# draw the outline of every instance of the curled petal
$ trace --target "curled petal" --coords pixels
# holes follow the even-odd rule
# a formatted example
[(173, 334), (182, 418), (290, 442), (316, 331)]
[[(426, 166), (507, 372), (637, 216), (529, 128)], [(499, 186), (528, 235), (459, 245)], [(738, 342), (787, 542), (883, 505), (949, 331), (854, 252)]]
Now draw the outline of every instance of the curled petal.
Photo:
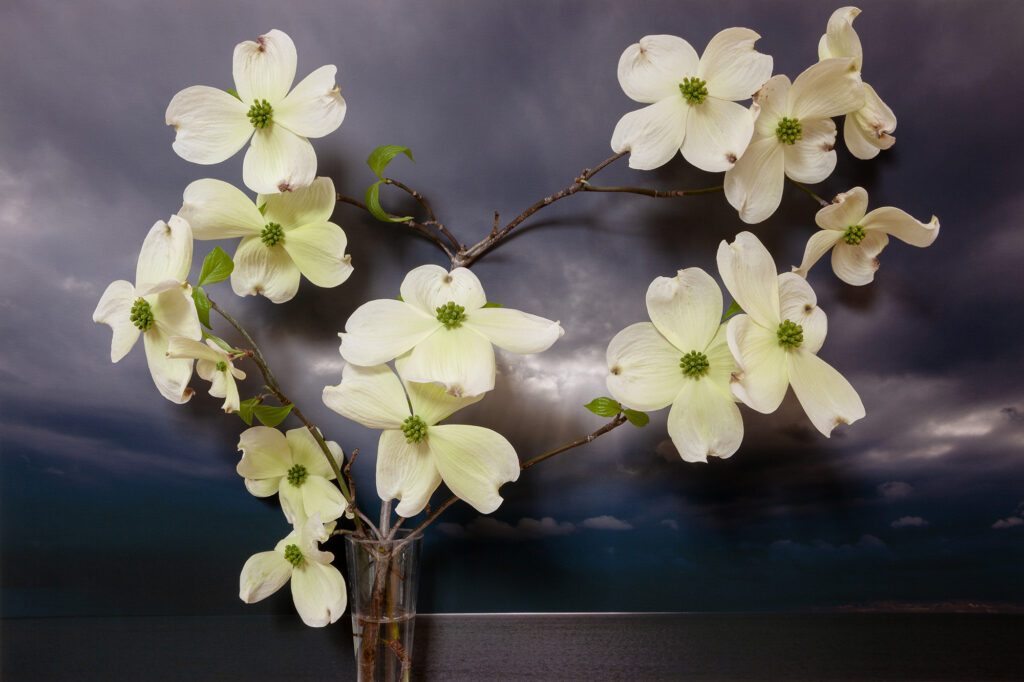
[(172, 402), (179, 405), (189, 401), (194, 392), (187, 386), (192, 375), (193, 363), (192, 359), (175, 359), (167, 357), (167, 351), (169, 338), (156, 325), (142, 335), (149, 369), (155, 385), (163, 396)]
[(169, 280), (184, 282), (187, 278), (191, 267), (193, 234), (188, 222), (175, 215), (168, 222), (158, 221), (152, 226), (143, 243), (137, 264), (135, 287), (140, 290), (146, 290), (159, 283)]
[(470, 328), (464, 326), (451, 329), (440, 329), (415, 346), (402, 366), (403, 376), (407, 381), (441, 383), (452, 394), (458, 396), (473, 396), (489, 391), (494, 388), (495, 370), (494, 352), (489, 340)]
[(774, 262), (770, 254), (757, 237), (749, 232), (740, 232), (732, 244), (721, 242), (717, 255), (718, 268), (727, 289), (745, 312), (760, 325), (774, 330), (780, 321), (779, 310), (778, 280)]
[(733, 354), (739, 371), (733, 375), (731, 386), (733, 395), (754, 410), (767, 414), (775, 411), (783, 400), (789, 381), (786, 368), (786, 352), (779, 344), (775, 327), (769, 330), (757, 324), (747, 315), (739, 314), (730, 319), (727, 329), (728, 345)]
[(827, 438), (835, 426), (845, 423), (849, 424), (865, 416), (865, 410), (857, 393), (850, 383), (836, 370), (814, 354), (799, 349), (787, 354), (788, 373), (795, 393), (801, 405), (816, 428)]
[(468, 503), (479, 512), (485, 514), (493, 512), (502, 501), (497, 489), (504, 483), (517, 480), (520, 472), (519, 460), (512, 445), (498, 433), (482, 427), (463, 425), (442, 425), (431, 427), (427, 440), (432, 455), (443, 480), (452, 493)]
[(466, 268), (456, 268), (450, 271), (436, 265), (424, 265), (414, 269), (407, 274), (400, 287), (401, 297), (406, 303), (415, 307), (432, 317), (436, 317), (436, 309), (450, 302), (463, 306), (467, 314), (485, 305), (486, 298), (482, 285), (476, 275)]
[(683, 157), (694, 166), (708, 172), (723, 172), (729, 170), (745, 152), (754, 130), (754, 116), (751, 111), (738, 103), (710, 96), (702, 103), (692, 107), (686, 122), (686, 131), (681, 150)]
[(629, 407), (644, 411), (658, 410), (671, 404), (687, 380), (680, 367), (680, 363), (683, 352), (668, 342), (651, 323), (642, 322), (631, 325), (615, 335), (609, 344), (606, 355), (610, 373), (606, 379), (607, 388), (614, 398)]
[(283, 303), (293, 298), (297, 292), (300, 281), (300, 271), (281, 244), (269, 247), (264, 244), (259, 237), (247, 237), (241, 241), (234, 255), (234, 267), (230, 279), (233, 292), (238, 296), (262, 295), (275, 303)]
[(721, 319), (723, 303), (721, 291), (713, 278), (699, 267), (680, 270), (674, 278), (658, 277), (652, 282), (647, 291), (646, 298), (647, 311), (655, 327), (671, 344), (684, 353), (694, 350), (704, 352), (717, 330)]
[(267, 222), (249, 197), (231, 184), (219, 180), (207, 178), (195, 181), (188, 185), (183, 195), (183, 205), (178, 214), (191, 225), (194, 238), (205, 240), (259, 235)]
[[(170, 337), (168, 348), (168, 356), (174, 358), (193, 358), (207, 361), (214, 364), (227, 359), (227, 354), (217, 348), (193, 339), (182, 337)], [(201, 372), (200, 375), (203, 379), (210, 380)]]
[(288, 581), (292, 574), (292, 566), (284, 557), (282, 553), (275, 551), (269, 551), (256, 554), (250, 557), (244, 565), (240, 577), (240, 589), (239, 596), (244, 603), (253, 603), (258, 602), (276, 592)]
[[(419, 383), (410, 381), (405, 383), (413, 413), (421, 418), (428, 427), (446, 419), (458, 410), (481, 400), (485, 394), (470, 396), (455, 396), (447, 392), (443, 386), (433, 383)], [(396, 361), (396, 366), (400, 377), (404, 372), (404, 368), (409, 356), (404, 356)]]
[(739, 410), (731, 395), (721, 392), (716, 385), (703, 378), (698, 380), (688, 379), (673, 404), (668, 417), (668, 432), (682, 459), (689, 462), (706, 462), (708, 456), (727, 458), (734, 454), (742, 442), (743, 426)]
[(846, 192), (838, 194), (831, 204), (820, 209), (815, 216), (815, 221), (818, 226), (824, 229), (844, 231), (851, 226), (861, 224), (866, 212), (868, 201), (867, 191), (860, 187), (855, 187)]
[(861, 10), (855, 7), (843, 7), (834, 11), (828, 22), (826, 32), (820, 39), (818, 49), (819, 60), (824, 60), (832, 58), (852, 58), (857, 71), (861, 71), (862, 63), (862, 48), (859, 38), (852, 25), (853, 20), (860, 14)]
[(919, 247), (926, 247), (932, 244), (938, 236), (940, 224), (937, 217), (933, 216), (929, 223), (921, 223), (902, 210), (892, 207), (882, 207), (872, 211), (864, 218), (862, 225), (869, 235), (874, 231), (885, 232), (911, 245)]
[(684, 78), (698, 75), (699, 56), (689, 43), (681, 38), (669, 35), (649, 35), (627, 48), (620, 57), (618, 64), (618, 80), (624, 92), (633, 100), (644, 103), (652, 103), (666, 98), (680, 96), (679, 85)]
[(287, 231), (309, 224), (329, 222), (336, 206), (336, 194), (333, 180), (328, 177), (318, 177), (308, 186), (281, 193), (259, 194), (255, 202), (264, 207), (264, 222), (277, 222)]
[(738, 211), (740, 219), (749, 224), (761, 222), (771, 216), (781, 203), (785, 179), (785, 155), (777, 139), (773, 137), (761, 139), (750, 144), (735, 165), (725, 173), (724, 191), (729, 204)]
[(805, 278), (809, 270), (820, 258), (842, 239), (842, 232), (830, 229), (820, 229), (810, 237), (806, 246), (801, 264), (797, 267), (793, 267), (793, 272)]
[(195, 307), (190, 295), (190, 288), (178, 284), (173, 287), (160, 291), (154, 296), (147, 297), (154, 315), (154, 328), (159, 329), (168, 339), (172, 337), (183, 337), (191, 339), (197, 339), (201, 338), (202, 333)]
[(246, 41), (236, 45), (233, 57), (233, 75), (236, 88), (242, 101), (248, 103), (258, 99), (266, 99), (274, 106), (285, 97), (295, 77), (297, 60), (296, 50), (293, 42), (289, 36), (280, 30), (274, 29), (259, 37), (257, 41)]
[(510, 352), (525, 354), (538, 353), (547, 349), (565, 333), (558, 322), (517, 310), (505, 308), (481, 308), (467, 315), (464, 326), (474, 329), (494, 344)]
[(141, 332), (130, 319), (131, 311), (134, 304), (138, 297), (132, 284), (124, 280), (119, 280), (110, 284), (104, 292), (93, 313), (93, 322), (106, 324), (111, 327), (113, 334), (111, 349), (111, 361), (116, 363), (128, 353), (137, 341)]
[(304, 623), (311, 627), (323, 627), (338, 620), (345, 610), (347, 603), (345, 582), (340, 572), (334, 566), (306, 560), (303, 565), (293, 570), (291, 578), (291, 591), (296, 609)]
[(754, 48), (754, 43), (761, 37), (750, 29), (735, 27), (720, 31), (709, 42), (700, 60), (699, 74), (706, 82), (711, 97), (732, 101), (738, 101), (750, 98), (771, 76), (773, 65), (772, 57), (757, 52)]
[(785, 273), (779, 276), (780, 314), (781, 320), (788, 320), (801, 326), (803, 331), (803, 340), (800, 348), (808, 352), (816, 353), (822, 345), (827, 333), (827, 315), (816, 305), (816, 296), (811, 287), (804, 278), (795, 273)]
[(440, 322), (420, 309), (402, 301), (387, 299), (380, 299), (364, 303), (352, 313), (345, 325), (346, 331), (340, 334), (341, 340), (340, 353), (347, 362), (363, 366), (378, 365), (391, 360), (411, 349), (430, 335), (443, 329)]
[(892, 135), (897, 123), (894, 113), (879, 97), (872, 87), (866, 83), (863, 87), (865, 95), (865, 103), (861, 108), (848, 114), (844, 123), (844, 139), (850, 152), (857, 158), (864, 160), (874, 158), (880, 150), (890, 148), (896, 140)]
[(188, 161), (206, 165), (219, 163), (231, 157), (243, 147), (255, 130), (246, 116), (248, 106), (226, 92), (207, 86), (192, 86), (177, 93), (172, 99), (165, 113), (165, 123), (175, 128), (175, 138), (172, 147), (179, 156)]
[(802, 121), (802, 138), (791, 145), (780, 144), (784, 151), (785, 165), (785, 175), (799, 182), (814, 183), (820, 182), (829, 176), (836, 166), (837, 155), (834, 149), (836, 130), (834, 121), (827, 119), (810, 119)]
[(267, 127), (256, 130), (250, 146), (245, 155), (243, 162), (243, 183), (252, 190), (264, 194), (289, 191), (308, 186), (315, 178), (317, 165), (316, 156), (311, 144), (306, 139), (295, 134), (281, 125), (272, 123)]
[(612, 150), (618, 153), (630, 150), (629, 165), (633, 169), (650, 170), (659, 167), (670, 161), (683, 145), (687, 122), (691, 108), (681, 96), (666, 98), (641, 109), (625, 114), (619, 121), (614, 129), (611, 144)]
[(832, 267), (837, 277), (848, 284), (856, 286), (864, 285), (873, 281), (874, 274), (879, 266), (878, 256), (888, 243), (888, 236), (882, 231), (868, 231), (860, 243), (856, 245), (851, 245), (838, 240), (832, 254)]
[[(379, 442), (377, 455), (376, 482), (378, 494), (382, 500), (399, 499), (400, 503), (396, 507), (396, 514), (408, 518), (416, 515), (425, 507), (434, 491), (441, 484), (441, 476), (437, 469), (427, 442), (415, 443), (407, 443), (404, 434), (396, 429), (382, 432)], [(428, 427), (428, 439), (433, 436), (433, 428)]]
[(325, 222), (316, 224), (308, 224), (287, 232), (283, 246), (301, 273), (314, 285), (327, 288), (335, 287), (348, 279), (352, 272), (351, 256), (345, 253), (347, 239), (343, 230), (333, 223)]
[(789, 94), (788, 110), (806, 126), (807, 121), (841, 115), (863, 107), (865, 97), (859, 72), (852, 59), (827, 59), (811, 66), (799, 75), (794, 82)]
[(341, 384), (324, 388), (323, 399), (326, 406), (343, 416), (369, 428), (384, 429), (398, 429), (409, 415), (409, 411), (405, 392), (399, 379), (387, 365), (379, 365), (371, 367), (363, 367), (349, 363), (344, 367)]
[(285, 435), (276, 429), (263, 426), (255, 426), (247, 429), (242, 433), (237, 447), (243, 454), (235, 470), (242, 478), (257, 480), (270, 479), (274, 481), (273, 490), (266, 495), (273, 494), (277, 488), (277, 479), (286, 475), (288, 470), (292, 465), (290, 450)]
[(319, 68), (305, 78), (275, 107), (274, 114), (275, 120), (299, 136), (309, 138), (319, 138), (331, 133), (341, 125), (346, 113), (346, 103), (335, 84), (336, 66), (328, 65)]

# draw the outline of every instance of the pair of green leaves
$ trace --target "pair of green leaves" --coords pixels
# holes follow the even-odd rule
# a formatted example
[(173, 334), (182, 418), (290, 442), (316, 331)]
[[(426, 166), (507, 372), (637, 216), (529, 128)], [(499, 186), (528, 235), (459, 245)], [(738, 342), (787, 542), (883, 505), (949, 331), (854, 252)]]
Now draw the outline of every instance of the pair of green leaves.
[(270, 406), (261, 404), (261, 399), (257, 398), (253, 398), (241, 402), (237, 414), (247, 425), (251, 426), (253, 422), (254, 417), (267, 427), (275, 427), (281, 423), (288, 415), (291, 411), (293, 406), (289, 405), (278, 407)]
[(384, 145), (375, 149), (367, 159), (367, 164), (380, 179), (366, 190), (365, 199), (369, 212), (380, 221), (396, 223), (412, 220), (413, 216), (393, 217), (386, 213), (380, 205), (379, 198), (380, 185), (385, 183), (383, 172), (390, 162), (399, 154), (405, 154), (410, 160), (414, 162), (411, 150), (405, 147), (396, 145)]
[(600, 416), (605, 417), (613, 417), (621, 413), (630, 423), (637, 427), (641, 427), (645, 426), (649, 423), (650, 419), (646, 413), (632, 409), (624, 408), (620, 403), (609, 397), (598, 397), (583, 407)]
[(227, 279), (232, 273), (234, 266), (232, 259), (220, 246), (216, 247), (205, 257), (197, 285), (192, 290), (192, 295), (200, 321), (207, 328), (212, 329), (210, 318), (210, 312), (212, 305), (201, 285), (217, 283)]

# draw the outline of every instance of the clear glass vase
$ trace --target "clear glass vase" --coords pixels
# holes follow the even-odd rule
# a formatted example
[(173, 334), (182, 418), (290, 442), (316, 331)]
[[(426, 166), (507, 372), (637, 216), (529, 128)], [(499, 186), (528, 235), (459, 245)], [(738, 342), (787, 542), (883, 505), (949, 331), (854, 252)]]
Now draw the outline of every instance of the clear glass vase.
[(422, 533), (411, 539), (408, 530), (400, 529), (392, 540), (379, 540), (350, 534), (346, 535), (346, 553), (349, 577), (348, 581), (355, 653), (359, 682), (406, 682), (410, 677)]

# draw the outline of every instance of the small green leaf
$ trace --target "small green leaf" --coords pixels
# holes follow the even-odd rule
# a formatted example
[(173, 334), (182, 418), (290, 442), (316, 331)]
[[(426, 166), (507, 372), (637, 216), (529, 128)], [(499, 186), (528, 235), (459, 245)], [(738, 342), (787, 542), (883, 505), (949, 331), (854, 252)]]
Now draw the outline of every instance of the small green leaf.
[(293, 405), (288, 405), (281, 407), (276, 407), (264, 405), (258, 405), (254, 407), (253, 412), (260, 422), (269, 427), (274, 427), (281, 423), (288, 415), (292, 409)]
[(738, 304), (734, 299), (726, 311), (722, 319), (724, 321), (728, 319), (734, 315), (743, 312), (742, 308)]
[(203, 330), (202, 335), (203, 339), (211, 339), (226, 352), (232, 352), (234, 349), (222, 339), (212, 334), (210, 334)]
[(413, 163), (414, 160), (410, 149), (402, 146), (394, 145), (384, 145), (375, 149), (367, 159), (367, 164), (375, 174), (383, 180), (383, 171), (397, 154), (404, 153)]
[(263, 204), (258, 207), (258, 211), (259, 211), (261, 215), (265, 215), (267, 204), (265, 201)]
[(488, 302), (484, 304), (483, 308), (502, 308), (503, 304), (492, 302)]
[(403, 302), (404, 302), (404, 300), (402, 296), (400, 295), (398, 295), (397, 300)]
[(233, 270), (234, 266), (232, 259), (220, 246), (216, 247), (205, 257), (198, 282), (199, 286), (220, 282), (228, 278)]
[(242, 101), (240, 96), (235, 89), (231, 88), (225, 89), (228, 94), (234, 97), (240, 101)]
[(261, 403), (258, 399), (252, 398), (241, 402), (237, 414), (247, 425), (251, 426), (252, 424), (254, 408)]
[(413, 216), (395, 217), (389, 216), (381, 207), (379, 201), (379, 187), (382, 181), (379, 181), (368, 188), (365, 195), (365, 202), (371, 214), (380, 221), (395, 223), (411, 220)]
[(201, 286), (197, 286), (192, 289), (192, 297), (197, 311), (198, 317), (201, 323), (208, 328), (212, 329), (210, 318), (210, 312), (212, 305)]
[(622, 409), (621, 405), (616, 401), (608, 397), (600, 397), (583, 406), (587, 409), (599, 416), (606, 417), (611, 417), (617, 415)]
[(628, 409), (623, 410), (623, 414), (630, 423), (636, 427), (642, 427), (647, 425), (650, 420), (649, 415), (644, 412)]

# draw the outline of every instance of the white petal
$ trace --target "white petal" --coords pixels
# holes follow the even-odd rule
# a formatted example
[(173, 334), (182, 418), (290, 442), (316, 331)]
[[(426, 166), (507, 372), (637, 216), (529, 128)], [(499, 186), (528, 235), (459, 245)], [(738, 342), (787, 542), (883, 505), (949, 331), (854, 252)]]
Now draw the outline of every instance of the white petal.
[(386, 429), (398, 429), (409, 415), (409, 411), (405, 392), (399, 379), (387, 365), (363, 367), (349, 363), (344, 367), (341, 384), (325, 387), (323, 394), (323, 401), (326, 406), (338, 413), (369, 428)]
[(250, 107), (224, 91), (205, 86), (193, 86), (178, 92), (172, 99), (165, 113), (165, 123), (174, 127), (176, 135), (172, 147), (177, 154), (187, 161), (207, 165), (219, 163), (231, 157), (243, 147), (255, 130), (246, 115)]
[[(206, 360), (213, 364), (223, 361), (227, 361), (227, 354), (222, 351), (211, 348), (208, 344), (192, 339), (177, 336), (170, 338), (167, 352), (169, 357), (176, 358), (190, 358)], [(205, 373), (199, 372), (202, 379), (210, 380)]]
[(641, 109), (625, 114), (616, 125), (611, 141), (611, 147), (616, 153), (630, 151), (629, 168), (649, 170), (659, 167), (670, 161), (681, 148), (684, 141), (687, 118), (691, 108), (681, 96), (669, 97)]
[(681, 150), (683, 157), (691, 164), (708, 172), (721, 172), (729, 170), (744, 153), (751, 139), (754, 129), (754, 116), (750, 110), (739, 104), (709, 96), (703, 103), (692, 106), (687, 122), (687, 127)]
[[(413, 413), (421, 418), (427, 426), (431, 426), (446, 419), (456, 411), (481, 400), (485, 394), (470, 396), (455, 396), (448, 393), (442, 385), (431, 383), (419, 383), (410, 381), (405, 383)], [(395, 362), (399, 375), (403, 375), (405, 363), (409, 360), (407, 355)]]
[[(232, 375), (228, 372), (219, 373), (223, 378), (218, 380), (223, 382), (223, 388), (217, 388), (222, 392), (214, 397), (223, 397), (226, 399), (220, 408), (226, 413), (231, 413), (238, 412), (240, 408), (240, 399), (237, 385)], [(214, 395), (214, 388), (218, 386), (218, 381), (211, 385), (210, 395)]]
[(618, 80), (626, 95), (638, 102), (651, 103), (670, 97), (680, 97), (679, 85), (684, 78), (696, 76), (699, 65), (698, 55), (689, 43), (679, 37), (668, 35), (649, 35), (625, 49), (618, 62)]
[(863, 187), (854, 187), (846, 192), (838, 194), (831, 204), (819, 210), (815, 217), (816, 224), (823, 229), (836, 230), (843, 232), (850, 226), (860, 224), (865, 215), (868, 203), (868, 196)]
[(755, 322), (766, 328), (775, 329), (780, 322), (777, 272), (771, 255), (756, 236), (749, 232), (740, 232), (731, 245), (721, 241), (717, 255), (717, 263), (720, 274), (727, 289), (745, 313), (749, 314)]
[(274, 481), (274, 492), (277, 487), (277, 479), (286, 475), (288, 470), (292, 465), (291, 453), (285, 435), (276, 429), (263, 426), (254, 426), (243, 431), (237, 447), (243, 454), (235, 470), (242, 478), (257, 480), (270, 479)]
[(329, 222), (336, 207), (337, 196), (332, 178), (326, 177), (318, 177), (308, 186), (281, 193), (261, 194), (257, 196), (256, 204), (264, 207), (264, 222), (278, 222), (286, 231), (309, 224)]
[(323, 627), (338, 620), (345, 610), (347, 603), (345, 582), (340, 572), (334, 566), (308, 561), (292, 572), (291, 587), (293, 599), (296, 609), (304, 623), (311, 627)]
[(247, 490), (253, 495), (257, 497), (268, 497), (278, 493), (280, 478), (258, 479), (245, 478), (244, 483)]
[(801, 405), (816, 428), (828, 438), (834, 427), (842, 423), (849, 424), (865, 416), (865, 409), (856, 391), (839, 372), (815, 355), (799, 349), (787, 354), (788, 373), (795, 393)]
[(314, 285), (327, 288), (335, 287), (348, 279), (352, 272), (351, 258), (345, 251), (347, 244), (346, 236), (342, 229), (335, 224), (326, 222), (317, 224), (308, 224), (287, 232), (283, 245), (302, 274)]
[(606, 379), (607, 388), (615, 399), (629, 407), (643, 411), (658, 410), (671, 404), (687, 379), (680, 369), (680, 360), (684, 353), (667, 341), (650, 322), (634, 323), (616, 334), (609, 344), (606, 357), (610, 373)]
[(93, 313), (93, 322), (106, 324), (111, 327), (113, 334), (111, 349), (111, 361), (115, 363), (121, 359), (129, 352), (136, 342), (141, 332), (130, 319), (132, 307), (138, 298), (134, 286), (125, 280), (118, 280), (110, 284), (104, 292)]
[[(334, 473), (318, 443), (306, 427), (287, 430), (285, 436), (290, 450), (293, 463), (303, 465), (310, 474), (322, 477), (329, 480), (335, 477)], [(327, 442), (336, 463), (342, 460), (340, 447), (333, 441)], [(333, 520), (322, 516), (323, 521)]]
[(271, 247), (266, 246), (259, 237), (247, 237), (241, 241), (234, 255), (234, 267), (230, 279), (233, 292), (240, 296), (263, 295), (275, 303), (285, 302), (293, 298), (297, 292), (300, 281), (300, 272), (281, 243)]
[(848, 284), (856, 286), (864, 285), (873, 281), (874, 274), (879, 266), (878, 256), (888, 243), (888, 236), (883, 231), (867, 231), (863, 240), (857, 245), (850, 245), (841, 240), (837, 243), (832, 255), (832, 267), (837, 277)]
[(777, 328), (767, 329), (758, 325), (747, 315), (739, 314), (729, 320), (727, 330), (728, 345), (733, 354), (739, 371), (734, 374), (731, 386), (733, 395), (754, 410), (767, 414), (777, 409), (784, 397), (789, 381), (786, 368), (786, 351), (778, 344)]
[(292, 574), (292, 566), (279, 551), (268, 551), (255, 554), (248, 559), (244, 565), (240, 577), (240, 589), (239, 596), (244, 603), (254, 603), (260, 601), (274, 593), (288, 581)]
[[(376, 484), (379, 497), (383, 500), (399, 499), (400, 503), (396, 507), (396, 514), (408, 518), (416, 515), (425, 507), (433, 493), (441, 482), (441, 477), (426, 441), (417, 444), (407, 443), (402, 431), (391, 430), (382, 432), (378, 445), (376, 475)], [(428, 440), (432, 435), (433, 427), (428, 427)]]
[(821, 257), (839, 241), (842, 239), (842, 232), (830, 229), (821, 229), (812, 235), (808, 240), (801, 263), (798, 267), (793, 267), (793, 272), (805, 278), (809, 270)]
[(482, 285), (476, 275), (466, 268), (455, 268), (450, 272), (438, 265), (424, 265), (414, 269), (407, 274), (400, 287), (400, 295), (405, 302), (417, 308), (432, 317), (436, 317), (436, 308), (452, 302), (464, 307), (466, 314), (479, 309), (486, 303), (486, 298)]
[(700, 60), (699, 74), (707, 83), (710, 96), (724, 100), (737, 101), (748, 99), (768, 81), (771, 76), (773, 65), (772, 57), (757, 52), (754, 48), (754, 43), (761, 37), (750, 29), (735, 27), (720, 31), (709, 42)]
[(194, 392), (188, 386), (192, 373), (193, 361), (189, 359), (173, 359), (167, 357), (168, 337), (162, 332), (158, 326), (154, 325), (151, 329), (142, 334), (149, 369), (155, 385), (163, 396), (172, 402), (178, 404), (183, 404), (191, 398)]
[(803, 331), (803, 341), (800, 348), (811, 353), (816, 353), (822, 345), (827, 334), (827, 315), (817, 306), (816, 297), (811, 287), (804, 278), (795, 273), (783, 273), (779, 277), (780, 315), (781, 320), (788, 320), (801, 326)]
[(194, 239), (215, 239), (259, 235), (267, 222), (249, 197), (231, 184), (215, 179), (202, 179), (193, 182), (187, 186), (183, 196), (183, 205), (178, 214), (191, 225)]
[(259, 37), (257, 41), (246, 41), (236, 45), (233, 56), (233, 75), (236, 89), (241, 99), (249, 105), (254, 99), (266, 99), (274, 106), (285, 97), (295, 77), (297, 56), (294, 44), (288, 35), (279, 30), (275, 29)]
[(761, 222), (773, 214), (781, 202), (785, 178), (785, 157), (778, 140), (773, 137), (759, 140), (751, 143), (733, 167), (726, 172), (724, 183), (724, 192), (728, 201), (739, 213), (740, 219), (749, 224)]
[(852, 26), (853, 20), (860, 14), (861, 10), (855, 7), (843, 7), (834, 11), (828, 22), (826, 32), (820, 39), (818, 49), (819, 60), (845, 57), (854, 59), (855, 68), (860, 72), (862, 59), (862, 47), (858, 36)]
[(668, 341), (684, 354), (693, 350), (703, 352), (717, 331), (722, 316), (723, 302), (721, 291), (713, 278), (700, 268), (689, 268), (678, 272), (675, 278), (658, 277), (650, 285), (646, 294), (647, 311), (655, 327)]
[(708, 456), (727, 458), (734, 454), (741, 444), (743, 435), (743, 424), (738, 408), (731, 395), (725, 394), (705, 378), (696, 380), (688, 378), (669, 412), (667, 425), (669, 434), (682, 459), (689, 462), (706, 462)]
[(919, 247), (926, 247), (932, 244), (938, 236), (940, 225), (937, 217), (933, 216), (929, 223), (921, 223), (902, 210), (892, 207), (882, 207), (872, 211), (865, 217), (861, 224), (869, 234), (874, 231), (881, 231), (889, 234), (911, 245)]
[(412, 348), (433, 333), (443, 330), (441, 323), (434, 317), (405, 302), (391, 299), (378, 299), (364, 304), (355, 310), (347, 320), (344, 333), (339, 334), (341, 341), (340, 352), (343, 358), (350, 363), (365, 366), (377, 365), (391, 360)]
[(732, 393), (731, 386), (733, 373), (739, 370), (728, 344), (727, 332), (728, 322), (720, 324), (718, 331), (705, 352), (709, 365), (708, 375), (704, 378), (717, 386), (720, 391), (732, 399)]
[(335, 84), (336, 66), (328, 65), (317, 69), (300, 82), (274, 109), (274, 120), (298, 135), (309, 138), (319, 138), (332, 132), (340, 126), (346, 114), (346, 104)]
[(193, 339), (201, 338), (201, 328), (191, 295), (189, 287), (178, 285), (173, 288), (159, 292), (155, 296), (147, 296), (146, 300), (150, 302), (154, 318), (154, 327), (158, 329), (169, 339), (173, 337), (183, 337)]
[(834, 149), (836, 130), (834, 122), (830, 119), (809, 119), (801, 122), (802, 127), (801, 138), (791, 145), (787, 144), (780, 145), (784, 151), (785, 163), (785, 175), (799, 182), (812, 183), (820, 182), (831, 174), (836, 165), (837, 155)]
[(558, 322), (517, 310), (506, 308), (481, 308), (467, 315), (463, 325), (475, 330), (488, 339), (494, 344), (510, 352), (524, 354), (538, 353), (547, 349), (565, 333)]
[(301, 490), (290, 483), (287, 477), (281, 477), (279, 481), (278, 493), (280, 506), (288, 523), (295, 525), (301, 524), (310, 518), (306, 513), (303, 502)]
[(806, 128), (807, 121), (841, 115), (858, 109), (863, 106), (865, 97), (859, 72), (855, 67), (852, 59), (828, 59), (817, 63), (807, 69), (796, 78), (790, 91), (788, 109)]
[(452, 493), (468, 503), (479, 512), (485, 514), (493, 512), (502, 501), (497, 489), (504, 483), (517, 480), (520, 472), (519, 460), (512, 445), (498, 433), (482, 427), (463, 425), (441, 425), (430, 428), (427, 440), (429, 447), (442, 478)]
[(300, 487), (304, 511), (308, 518), (318, 514), (323, 521), (332, 521), (341, 517), (347, 506), (347, 502), (338, 487), (320, 475), (312, 475), (307, 478)]
[(844, 139), (850, 152), (857, 158), (864, 160), (874, 158), (880, 150), (890, 148), (896, 140), (892, 135), (897, 123), (894, 113), (880, 98), (871, 86), (865, 83), (863, 87), (865, 96), (865, 103), (861, 108), (848, 114), (844, 123)]
[(755, 121), (755, 141), (761, 138), (767, 138), (776, 139), (776, 129), (780, 118), (790, 115), (787, 106), (791, 84), (789, 78), (782, 74), (771, 77), (765, 84), (754, 96), (754, 102), (760, 112)]
[(309, 185), (315, 179), (317, 164), (316, 156), (311, 144), (304, 138), (296, 135), (282, 126), (272, 123), (267, 127), (256, 130), (249, 148), (243, 160), (243, 182), (250, 190), (265, 194), (295, 190)]
[(192, 232), (189, 224), (178, 216), (172, 216), (168, 222), (158, 221), (152, 226), (143, 243), (137, 264), (136, 279), (136, 289), (145, 290), (158, 283), (168, 280), (184, 281), (188, 278), (192, 257)]
[(473, 396), (489, 391), (494, 388), (495, 370), (494, 353), (490, 341), (472, 329), (465, 327), (449, 329), (442, 328), (416, 345), (403, 365), (403, 377), (408, 381), (441, 383), (452, 394), (458, 396)]

